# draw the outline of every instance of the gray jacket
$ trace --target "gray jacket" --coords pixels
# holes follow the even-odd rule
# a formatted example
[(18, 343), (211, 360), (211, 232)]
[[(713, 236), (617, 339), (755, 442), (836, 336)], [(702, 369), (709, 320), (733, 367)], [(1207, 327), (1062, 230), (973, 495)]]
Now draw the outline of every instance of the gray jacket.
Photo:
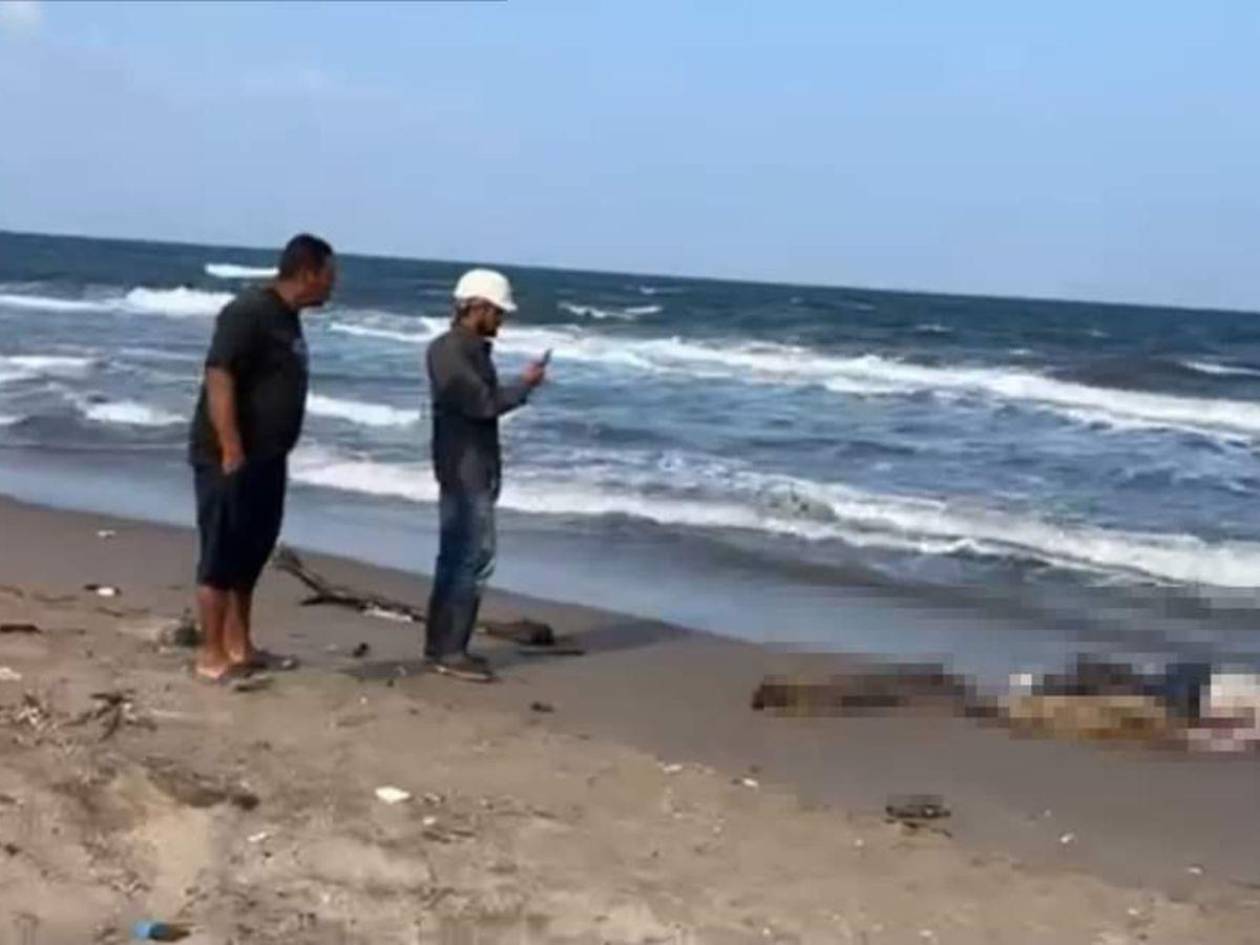
[(531, 388), (522, 382), (501, 387), (490, 355), (491, 343), (463, 327), (455, 326), (431, 343), (426, 354), (432, 402), (432, 455), (435, 474), (442, 489), (457, 492), (488, 492), (497, 496), (501, 482), (501, 453), (497, 418), (526, 403)]

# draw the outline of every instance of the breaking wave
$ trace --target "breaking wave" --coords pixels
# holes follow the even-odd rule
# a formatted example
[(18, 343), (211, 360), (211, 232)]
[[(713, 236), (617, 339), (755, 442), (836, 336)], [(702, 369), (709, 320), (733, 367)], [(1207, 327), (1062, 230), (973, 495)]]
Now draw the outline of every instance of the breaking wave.
[(1214, 362), (1192, 361), (1182, 361), (1181, 364), (1185, 367), (1200, 373), (1216, 376), (1249, 376), (1260, 377), (1260, 370), (1249, 368), (1219, 364)]
[(622, 308), (605, 308), (561, 301), (557, 304), (560, 309), (576, 317), (600, 321), (607, 320), (633, 321), (640, 317), (660, 313), (664, 309), (659, 305), (630, 306)]
[(112, 308), (109, 303), (100, 301), (68, 299), (56, 297), (5, 292), (0, 294), (0, 308), (7, 308), (31, 311), (60, 312), (68, 313), (77, 312), (97, 312), (108, 311)]
[(317, 394), (310, 394), (307, 401), (307, 410), (312, 415), (343, 420), (352, 423), (372, 427), (408, 426), (420, 420), (420, 410), (404, 410), (390, 405), (335, 398)]
[(96, 363), (94, 358), (53, 355), (17, 355), (15, 356), (0, 356), (0, 379), (37, 376), (80, 377), (86, 374)]
[[(815, 541), (838, 541), (859, 548), (876, 548), (929, 555), (969, 555), (1028, 561), (1139, 581), (1238, 588), (1253, 587), (1260, 568), (1260, 542), (1210, 543), (1190, 535), (1129, 532), (1067, 523), (931, 498), (872, 493), (845, 486), (763, 474), (710, 463), (699, 469), (672, 467), (655, 476), (614, 471), (597, 463), (584, 463), (565, 470), (522, 469), (505, 487), (501, 502), (507, 508), (528, 513), (584, 517), (625, 516), (669, 526), (751, 530)], [(385, 463), (316, 446), (302, 448), (294, 457), (291, 474), (297, 482), (344, 491), (428, 503), (436, 501), (437, 490), (428, 464)]]
[(154, 289), (139, 287), (128, 292), (122, 302), (123, 310), (140, 313), (182, 317), (214, 316), (235, 296), (231, 293), (210, 292), (183, 287), (171, 289)]
[(328, 326), (331, 332), (353, 336), (395, 341), (410, 344), (416, 344), (430, 340), (433, 336), (427, 332), (423, 333), (408, 332), (342, 322), (333, 322)]
[(186, 287), (164, 289), (136, 287), (121, 295), (114, 294), (95, 298), (70, 299), (54, 296), (6, 292), (0, 294), (0, 307), (31, 311), (44, 311), (54, 313), (109, 313), (154, 314), (175, 317), (213, 316), (234, 297), (232, 293), (209, 292)]
[(272, 278), (277, 275), (278, 271), (275, 267), (254, 267), (228, 263), (205, 263), (204, 270), (207, 274), (215, 278), (224, 279), (243, 280)]
[[(928, 365), (871, 354), (842, 357), (802, 346), (767, 342), (711, 342), (669, 337), (621, 337), (573, 326), (536, 327), (515, 324), (496, 341), (497, 351), (529, 357), (553, 348), (556, 361), (709, 379), (727, 379), (740, 382), (822, 387), (847, 396), (880, 397), (928, 393), (968, 396), (1000, 404), (1013, 404), (1052, 413), (1075, 422), (1117, 430), (1172, 430), (1222, 438), (1260, 439), (1260, 402), (1192, 397), (1095, 386), (1061, 379), (1021, 367)], [(446, 319), (390, 317), (368, 325), (342, 321), (329, 326), (335, 332), (418, 345), (426, 343), (447, 327)]]
[(157, 427), (172, 425), (186, 422), (188, 418), (168, 411), (160, 407), (131, 400), (105, 401), (85, 401), (78, 403), (79, 409), (85, 418), (93, 422), (110, 425)]

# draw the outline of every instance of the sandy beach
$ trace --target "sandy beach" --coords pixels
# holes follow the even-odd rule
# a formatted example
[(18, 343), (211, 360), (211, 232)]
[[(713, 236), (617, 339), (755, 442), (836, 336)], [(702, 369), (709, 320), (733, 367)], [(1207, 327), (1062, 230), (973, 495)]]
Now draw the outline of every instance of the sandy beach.
[[(541, 620), (582, 640), (585, 656), (531, 656), (500, 640), (483, 644), (505, 681), (487, 688), (420, 674), (416, 628), (331, 608), (300, 606), (306, 590), (288, 575), (267, 572), (256, 619), (266, 646), (302, 657), (303, 666), (258, 691), (235, 692), (197, 682), (186, 673), (190, 651), (156, 642), (190, 604), (193, 540), (186, 530), (5, 502), (0, 505), (0, 622), (38, 627), (0, 637), (0, 941), (34, 945), (123, 942), (142, 917), (189, 923), (194, 943), (501, 942), (646, 943), (1238, 943), (1260, 941), (1260, 825), (1254, 815), (1260, 769), (1253, 759), (1189, 758), (1023, 739), (958, 718), (903, 717), (792, 719), (752, 712), (748, 697), (765, 672), (842, 666), (844, 659), (775, 651), (602, 612), (521, 597), (492, 596), (492, 616)], [(427, 588), (420, 577), (313, 554), (309, 563), (336, 581), (422, 604)], [(908, 830), (882, 816), (890, 794), (940, 793), (953, 811), (944, 830)], [(396, 805), (377, 799), (380, 786), (407, 792)], [(102, 599), (87, 584), (116, 585), (121, 595)]]

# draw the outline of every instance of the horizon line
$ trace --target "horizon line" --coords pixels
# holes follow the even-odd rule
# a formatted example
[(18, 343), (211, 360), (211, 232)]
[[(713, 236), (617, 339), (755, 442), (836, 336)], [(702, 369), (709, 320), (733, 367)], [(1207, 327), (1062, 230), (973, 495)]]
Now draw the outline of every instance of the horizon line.
[[(1032, 295), (1013, 295), (989, 293), (800, 282), (704, 275), (690, 275), (564, 266), (554, 264), (523, 263), (489, 260), (462, 260), (335, 249), (336, 255), (399, 262), (432, 263), (444, 265), (490, 265), (547, 272), (673, 280), (767, 287), (879, 293), (880, 294), (985, 301), (1021, 302), (1225, 314), (1260, 315), (1257, 309), (1147, 302), (1105, 300)], [(95, 235), (76, 233), (0, 229), (0, 235), (70, 239), (163, 246), (174, 246), (259, 252), (279, 252), (279, 247), (251, 245), (240, 243), (196, 242), (186, 240)]]

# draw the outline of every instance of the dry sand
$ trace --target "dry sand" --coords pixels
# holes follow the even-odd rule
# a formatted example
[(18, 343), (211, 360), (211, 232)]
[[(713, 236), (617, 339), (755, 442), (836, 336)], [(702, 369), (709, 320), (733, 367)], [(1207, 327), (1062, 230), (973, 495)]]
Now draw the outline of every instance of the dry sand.
[[(185, 673), (189, 652), (153, 642), (188, 603), (193, 541), (181, 531), (0, 502), (0, 623), (35, 622), (41, 634), (0, 634), (0, 664), (21, 679), (0, 680), (0, 943), (43, 945), (122, 942), (135, 919), (153, 917), (195, 925), (190, 943), (787, 943), (1260, 943), (1255, 762), (1173, 761), (1010, 737), (957, 719), (778, 720), (750, 712), (747, 699), (762, 672), (821, 662), (540, 601), (495, 598), (497, 614), (548, 620), (588, 641), (587, 657), (529, 658), (502, 644), (487, 648), (507, 679), (492, 688), (417, 674), (414, 628), (299, 604), (303, 589), (281, 574), (266, 575), (256, 618), (266, 645), (304, 656), (306, 666), (260, 691), (235, 693), (196, 682)], [(894, 790), (941, 791), (955, 812), (946, 834), (885, 824), (879, 810)], [(339, 581), (423, 601), (419, 579), (315, 556), (310, 560)], [(105, 600), (81, 589), (90, 581), (119, 585), (122, 596)], [(411, 799), (391, 806), (376, 798), (381, 785), (405, 790)], [(373, 647), (366, 660), (348, 656), (361, 641)], [(112, 708), (98, 693), (122, 694)]]

